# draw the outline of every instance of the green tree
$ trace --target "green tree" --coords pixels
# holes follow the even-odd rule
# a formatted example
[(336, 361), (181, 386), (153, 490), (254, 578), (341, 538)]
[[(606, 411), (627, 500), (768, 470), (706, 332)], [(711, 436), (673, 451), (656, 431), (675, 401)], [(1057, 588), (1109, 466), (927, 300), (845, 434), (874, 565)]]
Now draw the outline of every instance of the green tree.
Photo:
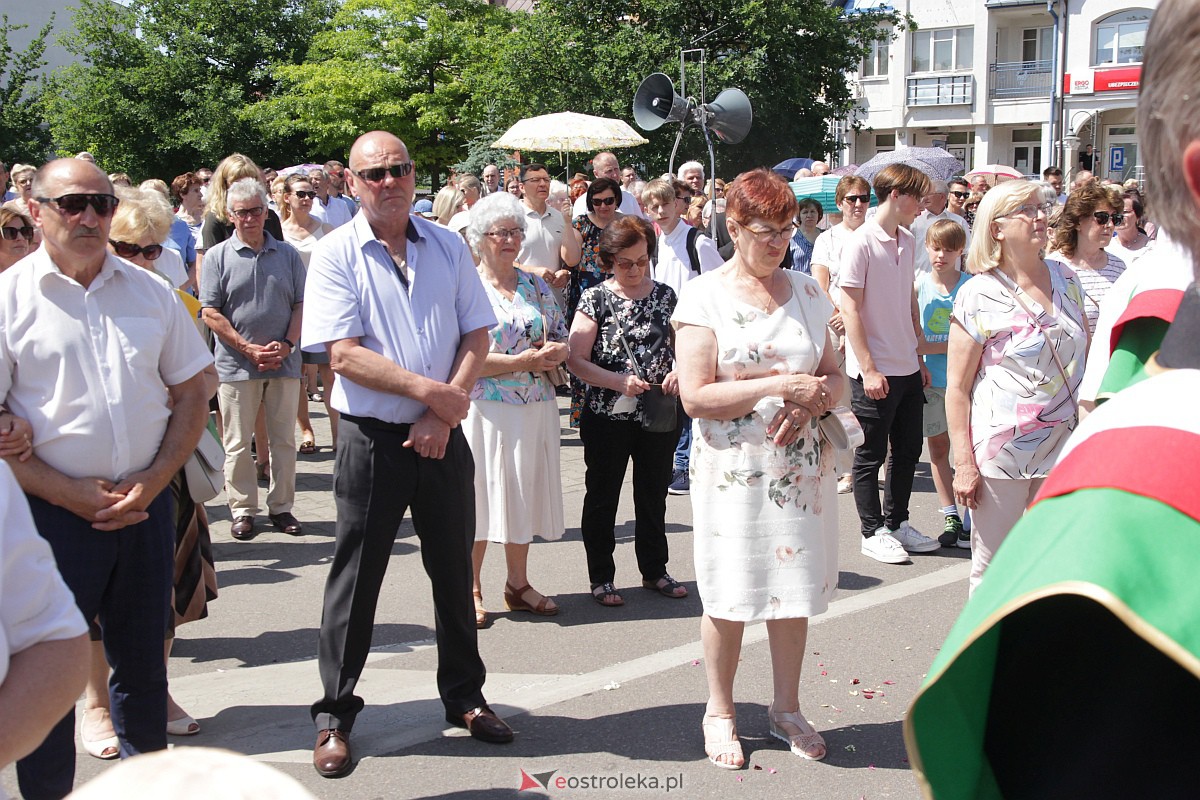
[(484, 110), (484, 117), (477, 127), (478, 134), (467, 142), (465, 158), (451, 166), (456, 172), (480, 175), (484, 167), (491, 163), (503, 170), (518, 166), (518, 162), (512, 158), (512, 153), (507, 150), (493, 148), (491, 144), (502, 136), (508, 127), (501, 123), (495, 104), (488, 102)]
[(302, 62), (311, 36), (331, 14), (333, 0), (131, 0), (126, 7), (107, 0), (81, 0), (75, 16), (75, 33), (63, 40), (68, 50), (84, 60), (55, 72), (45, 114), (61, 153), (90, 149), (105, 169), (125, 171), (136, 177), (169, 177), (202, 164), (212, 165), (230, 152), (241, 151), (263, 164), (284, 165), (301, 159), (304, 143), (297, 137), (277, 136), (255, 128), (241, 116), (244, 106), (274, 92), (276, 84), (272, 73), (277, 64)]
[(38, 76), (40, 69), (47, 63), (43, 60), (47, 37), (52, 27), (53, 17), (39, 32), (22, 52), (16, 51), (10, 43), (9, 34), (28, 26), (10, 24), (6, 14), (0, 17), (0, 117), (0, 159), (11, 165), (16, 162), (42, 163), (50, 148), (50, 135), (41, 124), (42, 83)]
[[(723, 87), (737, 87), (746, 92), (754, 107), (754, 123), (749, 135), (740, 145), (715, 144), (719, 174), (727, 175), (792, 156), (822, 154), (833, 146), (827, 122), (846, 118), (854, 104), (844, 74), (856, 69), (870, 42), (907, 24), (906, 19), (892, 12), (874, 12), (847, 17), (823, 0), (611, 0), (601, 4), (583, 0), (544, 0), (515, 28), (501, 48), (500, 62), (486, 91), (502, 103), (501, 111), (513, 120), (525, 116), (570, 110), (632, 121), (632, 99), (641, 80), (652, 72), (666, 72), (678, 84), (680, 49), (706, 47), (706, 100), (711, 102)], [(664, 170), (679, 126), (667, 125), (645, 135), (652, 143), (621, 153), (622, 160), (646, 165), (651, 173)], [(702, 134), (692, 128), (685, 136), (675, 163), (695, 157), (708, 162)], [(698, 71), (689, 64), (687, 94), (699, 96)]]
[(431, 183), (436, 189), (443, 166), (457, 162), (483, 114), (485, 99), (472, 90), (493, 67), (496, 48), (516, 15), (478, 0), (443, 0), (433, 3), (410, 0), (347, 0), (327, 27), (314, 37), (308, 59), (302, 64), (277, 67), (275, 75), (283, 85), (280, 92), (246, 109), (246, 117), (277, 135), (302, 135), (316, 150), (345, 152), (360, 133), (375, 129), (389, 130), (408, 143), (419, 170), (431, 172)]

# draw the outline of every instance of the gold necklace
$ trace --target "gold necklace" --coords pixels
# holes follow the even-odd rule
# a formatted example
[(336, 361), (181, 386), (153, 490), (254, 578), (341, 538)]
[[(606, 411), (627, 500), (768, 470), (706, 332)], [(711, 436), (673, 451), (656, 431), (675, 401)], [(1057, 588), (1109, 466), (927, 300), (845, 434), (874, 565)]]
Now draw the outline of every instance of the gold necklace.
[[(775, 281), (778, 271), (771, 273), (771, 289), (766, 289), (767, 299), (761, 304), (763, 313), (769, 313), (770, 307), (774, 300), (771, 290), (774, 286)], [(746, 277), (740, 270), (738, 273), (738, 278), (748, 286), (752, 286), (756, 301), (758, 301), (759, 289), (763, 288), (760, 280), (752, 280)]]

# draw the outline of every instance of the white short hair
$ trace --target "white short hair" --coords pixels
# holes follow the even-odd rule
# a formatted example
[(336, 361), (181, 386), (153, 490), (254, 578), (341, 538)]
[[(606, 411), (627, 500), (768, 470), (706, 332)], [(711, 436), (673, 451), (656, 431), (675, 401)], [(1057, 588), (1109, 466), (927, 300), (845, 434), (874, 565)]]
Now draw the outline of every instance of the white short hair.
[(471, 209), (468, 216), (468, 223), (463, 232), (472, 248), (477, 250), (483, 239), (484, 234), (494, 225), (501, 222), (510, 222), (524, 232), (527, 226), (525, 219), (525, 207), (517, 198), (506, 192), (497, 192), (480, 199)]
[(258, 179), (246, 177), (236, 181), (228, 189), (226, 195), (226, 211), (231, 212), (235, 202), (259, 198), (265, 210), (268, 204), (268, 196), (266, 190)]
[(685, 180), (685, 173), (695, 169), (699, 169), (701, 173), (701, 178), (703, 181), (705, 173), (704, 167), (699, 161), (687, 161), (678, 168), (676, 177), (680, 180)]

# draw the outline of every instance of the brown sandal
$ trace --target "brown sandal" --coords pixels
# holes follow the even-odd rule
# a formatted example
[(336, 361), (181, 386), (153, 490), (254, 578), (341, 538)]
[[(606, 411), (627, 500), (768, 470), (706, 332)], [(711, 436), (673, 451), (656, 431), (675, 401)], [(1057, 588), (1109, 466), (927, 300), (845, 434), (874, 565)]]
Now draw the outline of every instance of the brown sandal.
[(475, 622), (477, 629), (482, 629), (488, 624), (488, 615), (483, 605), (481, 591), (472, 591), (475, 609)]
[(557, 614), (559, 609), (556, 605), (552, 607), (550, 598), (543, 596), (533, 606), (523, 599), (526, 592), (532, 591), (537, 592), (527, 583), (518, 589), (506, 583), (504, 593), (505, 604), (510, 611), (527, 611), (536, 615), (545, 616), (552, 616)]

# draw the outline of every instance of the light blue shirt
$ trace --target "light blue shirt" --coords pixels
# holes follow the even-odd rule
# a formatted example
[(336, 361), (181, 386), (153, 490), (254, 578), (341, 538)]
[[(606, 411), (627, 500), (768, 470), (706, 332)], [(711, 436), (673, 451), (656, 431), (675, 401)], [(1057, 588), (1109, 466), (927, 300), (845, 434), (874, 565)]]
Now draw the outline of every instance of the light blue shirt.
[[(492, 328), (498, 323), (465, 242), (457, 234), (414, 215), (409, 218), (407, 232), (408, 288), (402, 283), (397, 268), (382, 242), (377, 239), (364, 214), (357, 214), (350, 223), (323, 237), (317, 244), (310, 261), (306, 285), (301, 344), (305, 351), (322, 352), (327, 342), (357, 337), (361, 345), (414, 373), (445, 383), (448, 379), (463, 335), (475, 330)], [(427, 408), (416, 400), (362, 386), (338, 375), (329, 400), (337, 411), (392, 423), (415, 423)]]
[[(939, 287), (935, 284), (931, 273), (919, 274), (916, 281), (918, 305), (926, 341), (930, 343), (948, 343), (954, 300), (960, 287), (973, 276), (965, 273), (958, 273), (958, 281), (949, 294), (942, 293)], [(932, 388), (947, 388), (947, 353), (923, 355), (923, 359), (930, 373)]]

